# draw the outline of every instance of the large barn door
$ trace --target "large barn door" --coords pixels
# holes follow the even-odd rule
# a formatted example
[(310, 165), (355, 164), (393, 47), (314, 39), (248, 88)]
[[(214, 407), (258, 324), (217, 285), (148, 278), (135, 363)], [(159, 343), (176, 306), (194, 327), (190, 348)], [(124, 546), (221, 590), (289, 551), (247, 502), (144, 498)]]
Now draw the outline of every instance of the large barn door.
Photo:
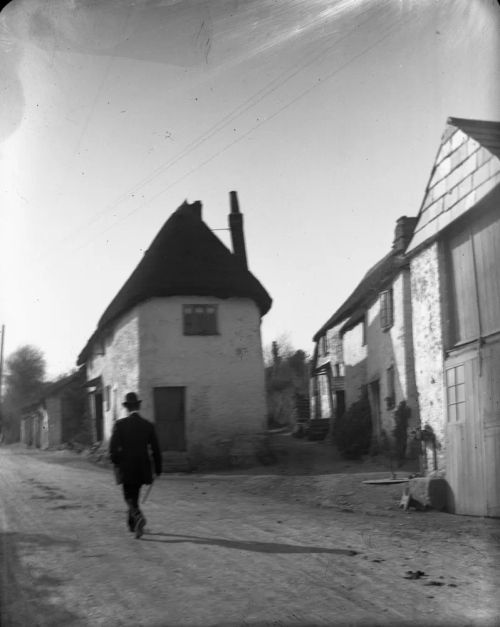
[(488, 342), (482, 347), (481, 364), (481, 375), (479, 379), (479, 390), (480, 408), (483, 421), (484, 449), (484, 463), (486, 506), (486, 515), (500, 517), (500, 342), (498, 337), (495, 342)]
[(450, 355), (446, 361), (447, 421), (447, 476), (455, 498), (456, 513), (500, 516), (500, 217), (496, 209), (456, 227), (449, 235), (447, 243), (448, 296), (449, 302), (448, 316), (452, 323), (448, 335)]
[(446, 363), (446, 371), (447, 435), (446, 474), (453, 496), (452, 510), (458, 514), (485, 515), (484, 455), (482, 423), (478, 403), (478, 362), (477, 353), (468, 352), (458, 357), (449, 358)]
[(158, 436), (161, 451), (186, 451), (185, 422), (185, 387), (156, 387), (154, 390), (154, 406), (155, 424)]

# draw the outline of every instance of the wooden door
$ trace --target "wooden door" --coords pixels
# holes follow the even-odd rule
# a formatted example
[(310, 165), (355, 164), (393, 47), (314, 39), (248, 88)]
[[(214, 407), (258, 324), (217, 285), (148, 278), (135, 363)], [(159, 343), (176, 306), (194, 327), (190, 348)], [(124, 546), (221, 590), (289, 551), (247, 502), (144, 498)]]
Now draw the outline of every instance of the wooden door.
[(101, 392), (97, 392), (93, 395), (94, 397), (94, 408), (96, 436), (96, 441), (102, 441), (104, 437), (104, 430), (103, 407), (103, 395)]
[(154, 390), (154, 408), (155, 424), (158, 436), (161, 451), (186, 451), (185, 420), (185, 387), (156, 387)]
[(451, 489), (451, 498), (450, 509), (458, 514), (477, 515), (486, 515), (486, 508), (484, 468), (485, 463), (484, 448), (484, 440), (478, 390), (479, 361), (477, 351), (473, 348), (447, 359), (445, 367), (446, 407), (447, 411), (446, 438), (447, 451), (446, 456), (446, 476)]
[(378, 439), (381, 435), (380, 404), (380, 383), (378, 379), (369, 383), (369, 399), (371, 411), (372, 419), (372, 432)]
[(494, 341), (487, 341), (481, 351), (481, 371), (478, 381), (480, 410), (482, 418), (482, 423), (484, 442), (484, 477), (485, 483), (486, 515), (500, 517), (500, 337)]

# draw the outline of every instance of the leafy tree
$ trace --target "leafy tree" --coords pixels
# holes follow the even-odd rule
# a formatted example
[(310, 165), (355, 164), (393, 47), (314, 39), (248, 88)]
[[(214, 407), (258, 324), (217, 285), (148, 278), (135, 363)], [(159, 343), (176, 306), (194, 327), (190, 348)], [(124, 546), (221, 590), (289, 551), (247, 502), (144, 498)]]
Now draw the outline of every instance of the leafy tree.
[(368, 395), (365, 391), (361, 398), (357, 401), (350, 405), (346, 412), (342, 415), (336, 418), (333, 425), (333, 440), (341, 454), (348, 459), (356, 459), (361, 457), (369, 451), (372, 434), (372, 426), (371, 413)]
[(33, 345), (26, 345), (19, 348), (6, 359), (6, 389), (2, 407), (2, 429), (6, 442), (13, 442), (19, 440), (20, 429), (21, 409), (33, 401), (42, 390), (45, 378), (46, 364), (42, 351)]
[(280, 426), (292, 424), (298, 419), (299, 407), (308, 406), (309, 372), (309, 359), (307, 353), (302, 350), (295, 350), (286, 335), (282, 335), (265, 350), (266, 376), (266, 388), (269, 414), (268, 421), (270, 426)]

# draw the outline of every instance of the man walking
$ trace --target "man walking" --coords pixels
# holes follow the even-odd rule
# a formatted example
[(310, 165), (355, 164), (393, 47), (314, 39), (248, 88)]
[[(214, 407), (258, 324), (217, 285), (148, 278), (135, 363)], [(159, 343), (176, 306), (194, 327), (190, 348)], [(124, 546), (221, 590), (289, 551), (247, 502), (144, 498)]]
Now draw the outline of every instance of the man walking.
[(123, 494), (128, 507), (128, 526), (138, 539), (142, 536), (146, 521), (139, 507), (139, 498), (142, 485), (152, 485), (153, 479), (150, 454), (152, 454), (156, 477), (162, 473), (162, 460), (156, 432), (152, 423), (140, 416), (138, 412), (141, 402), (133, 391), (126, 394), (123, 405), (128, 411), (128, 417), (118, 420), (115, 424), (110, 442), (109, 450), (111, 462), (115, 465), (119, 481), (123, 486)]

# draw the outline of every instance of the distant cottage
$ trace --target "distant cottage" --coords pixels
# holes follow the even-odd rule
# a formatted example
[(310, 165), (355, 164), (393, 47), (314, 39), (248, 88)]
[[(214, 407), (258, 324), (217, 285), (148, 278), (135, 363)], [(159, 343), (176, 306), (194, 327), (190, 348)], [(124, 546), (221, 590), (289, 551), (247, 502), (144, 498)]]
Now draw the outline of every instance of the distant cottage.
[(264, 369), (260, 329), (262, 316), (271, 308), (271, 297), (248, 269), (243, 228), (243, 217), (239, 210), (237, 195), (231, 191), (231, 211), (229, 219), (233, 253), (220, 241), (202, 220), (202, 202), (185, 203), (177, 209), (160, 230), (141, 261), (101, 317), (96, 329), (78, 358), (78, 364), (85, 365), (91, 410), (94, 418), (96, 441), (110, 438), (113, 422), (122, 415), (121, 401), (127, 391), (136, 390), (143, 402), (141, 409), (145, 417), (155, 422), (164, 455), (185, 454), (193, 463), (228, 458), (244, 449), (250, 455), (266, 425), (266, 403)]
[(445, 477), (448, 485), (447, 509), (458, 514), (500, 517), (500, 122), (449, 118), (417, 217), (398, 219), (392, 251), (368, 271), (351, 295), (316, 333), (311, 384), (312, 412), (316, 421), (325, 421), (342, 415), (347, 407), (367, 392), (375, 440), (394, 424), (394, 409), (403, 399), (411, 410), (410, 428), (416, 428), (426, 446), (423, 457), (429, 473)]
[(409, 262), (404, 253), (417, 219), (404, 216), (397, 221), (392, 250), (368, 271), (352, 293), (341, 306), (314, 335), (315, 348), (313, 360), (311, 387), (312, 413), (316, 419), (329, 419), (341, 416), (348, 407), (359, 400), (366, 394), (368, 398), (372, 422), (372, 440), (380, 443), (383, 433), (390, 437), (395, 426), (394, 411), (403, 400), (411, 411), (410, 429), (418, 424), (418, 407), (413, 362), (413, 348)]
[(22, 443), (29, 447), (44, 449), (54, 448), (66, 444), (76, 443), (87, 446), (90, 442), (90, 437), (85, 409), (85, 394), (84, 390), (85, 376), (81, 368), (80, 370), (50, 383), (45, 384), (35, 400), (22, 408), (20, 428), (20, 439)]

